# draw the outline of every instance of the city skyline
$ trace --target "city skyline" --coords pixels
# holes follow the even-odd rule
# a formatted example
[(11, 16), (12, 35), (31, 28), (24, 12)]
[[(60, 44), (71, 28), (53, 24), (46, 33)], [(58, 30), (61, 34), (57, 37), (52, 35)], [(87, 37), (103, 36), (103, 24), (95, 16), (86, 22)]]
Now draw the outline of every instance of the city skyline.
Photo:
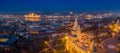
[(0, 0), (0, 53), (120, 53), (120, 0)]
[(26, 0), (16, 0), (18, 1), (14, 0), (1, 0), (0, 2), (1, 6), (0, 8), (0, 12), (34, 12), (38, 11), (45, 12), (53, 12), (68, 11), (76, 11), (74, 12), (83, 11), (115, 11), (119, 12), (120, 10), (120, 6), (118, 5), (120, 5), (119, 1), (120, 2), (119, 0), (28, 0), (30, 1)]

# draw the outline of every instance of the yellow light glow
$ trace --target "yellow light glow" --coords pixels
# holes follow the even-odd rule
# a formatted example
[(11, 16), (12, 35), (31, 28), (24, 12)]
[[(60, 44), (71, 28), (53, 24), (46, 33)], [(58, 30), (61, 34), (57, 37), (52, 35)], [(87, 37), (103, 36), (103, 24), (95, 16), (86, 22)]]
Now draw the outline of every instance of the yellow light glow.
[(33, 14), (35, 13), (31, 13), (31, 16), (35, 15)]
[(68, 37), (65, 37), (65, 39), (68, 39)]
[(120, 25), (115, 23), (115, 24), (109, 26), (111, 30), (115, 32), (119, 32), (120, 30)]
[(0, 38), (0, 42), (7, 42), (8, 40), (8, 38)]
[(29, 13), (31, 14), (25, 15), (25, 20), (30, 21), (39, 21), (41, 17), (41, 15), (33, 14), (35, 13)]
[(46, 42), (45, 40), (45, 44), (48, 44), (47, 40)]

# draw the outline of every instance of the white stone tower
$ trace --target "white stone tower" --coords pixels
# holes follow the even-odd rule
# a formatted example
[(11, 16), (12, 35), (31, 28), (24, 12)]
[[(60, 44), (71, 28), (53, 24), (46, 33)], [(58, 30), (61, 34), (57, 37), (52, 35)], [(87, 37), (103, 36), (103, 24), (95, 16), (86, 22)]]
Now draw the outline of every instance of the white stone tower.
[(74, 26), (73, 27), (71, 33), (78, 36), (76, 37), (80, 39), (81, 29), (80, 30), (80, 25), (78, 23), (77, 18), (75, 18)]

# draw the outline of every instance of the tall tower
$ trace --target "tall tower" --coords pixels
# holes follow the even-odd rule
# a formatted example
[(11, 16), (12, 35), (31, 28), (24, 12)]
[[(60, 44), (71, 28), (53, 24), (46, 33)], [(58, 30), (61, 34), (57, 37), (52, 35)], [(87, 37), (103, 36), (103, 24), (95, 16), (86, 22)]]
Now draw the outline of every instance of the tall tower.
[[(71, 32), (73, 35), (76, 35), (77, 37), (72, 37), (72, 41), (74, 41), (74, 43), (72, 42), (73, 43), (73, 45), (75, 44), (76, 45), (77, 42), (77, 46), (76, 47), (77, 47), (77, 49), (80, 49), (80, 50), (76, 50), (74, 46), (71, 46), (72, 44), (70, 45), (71, 46), (71, 48), (74, 47), (75, 50), (79, 53), (80, 51), (81, 53), (93, 53), (93, 49), (94, 49), (94, 41), (91, 42), (91, 40), (90, 37), (83, 33), (81, 33), (80, 25), (78, 24), (77, 18), (75, 18), (75, 21), (72, 29)], [(78, 46), (80, 44), (85, 46), (81, 46), (81, 47)], [(87, 50), (84, 50), (83, 48), (86, 48)], [(78, 43), (80, 43), (78, 44)], [(73, 52), (72, 52), (73, 53)]]
[(119, 18), (117, 21), (117, 24), (119, 24)]
[(80, 27), (78, 23), (77, 18), (75, 18), (74, 27), (73, 25), (73, 30), (80, 30)]
[(80, 37), (81, 32), (80, 27), (78, 23), (77, 18), (75, 18), (74, 26), (73, 27), (71, 32), (72, 34), (77, 36), (79, 39)]

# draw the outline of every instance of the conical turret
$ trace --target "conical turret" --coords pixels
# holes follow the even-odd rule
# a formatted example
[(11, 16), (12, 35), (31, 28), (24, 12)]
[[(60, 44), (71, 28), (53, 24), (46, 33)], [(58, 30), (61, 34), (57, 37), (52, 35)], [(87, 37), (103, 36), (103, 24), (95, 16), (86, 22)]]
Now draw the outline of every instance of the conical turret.
[(119, 24), (119, 18), (117, 21), (117, 24)]
[(77, 38), (81, 39), (80, 38), (80, 36), (81, 32), (80, 27), (78, 23), (77, 18), (75, 18), (74, 26), (73, 27), (71, 33), (77, 36)]
[(94, 50), (96, 50), (94, 41), (92, 41), (89, 47), (90, 53), (92, 53), (97, 52)]
[(74, 27), (73, 25), (73, 30), (80, 30), (80, 27), (78, 23), (77, 18), (75, 18)]

